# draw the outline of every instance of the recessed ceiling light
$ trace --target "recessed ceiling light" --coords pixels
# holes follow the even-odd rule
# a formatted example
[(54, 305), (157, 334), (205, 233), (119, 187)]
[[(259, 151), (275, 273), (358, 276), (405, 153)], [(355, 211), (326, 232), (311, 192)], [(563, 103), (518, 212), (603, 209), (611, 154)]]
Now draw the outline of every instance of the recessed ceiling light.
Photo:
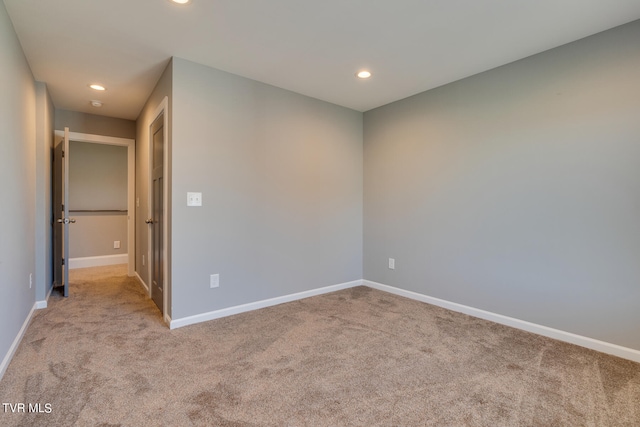
[(185, 5), (191, 3), (191, 0), (169, 0), (173, 3), (181, 5)]
[(372, 74), (368, 71), (367, 70), (363, 70), (356, 73), (356, 76), (361, 79), (366, 79), (370, 78)]
[(100, 91), (104, 91), (107, 89), (103, 86), (98, 84), (90, 84), (89, 87), (95, 90)]
[(102, 102), (97, 100), (92, 100), (90, 102), (92, 106), (98, 108), (103, 106)]

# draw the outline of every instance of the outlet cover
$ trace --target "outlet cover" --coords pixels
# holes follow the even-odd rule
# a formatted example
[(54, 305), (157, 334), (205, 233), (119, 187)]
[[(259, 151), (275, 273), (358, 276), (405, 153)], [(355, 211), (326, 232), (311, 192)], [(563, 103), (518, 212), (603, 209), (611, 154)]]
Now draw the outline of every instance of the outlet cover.
[(200, 192), (188, 192), (187, 195), (187, 206), (202, 206), (202, 193)]
[(210, 277), (210, 288), (215, 288), (219, 287), (219, 274), (211, 274)]
[(119, 241), (114, 241), (113, 248), (116, 249), (120, 249), (121, 245), (121, 242)]
[(391, 258), (389, 258), (388, 264), (388, 268), (391, 269), (395, 269), (395, 259)]

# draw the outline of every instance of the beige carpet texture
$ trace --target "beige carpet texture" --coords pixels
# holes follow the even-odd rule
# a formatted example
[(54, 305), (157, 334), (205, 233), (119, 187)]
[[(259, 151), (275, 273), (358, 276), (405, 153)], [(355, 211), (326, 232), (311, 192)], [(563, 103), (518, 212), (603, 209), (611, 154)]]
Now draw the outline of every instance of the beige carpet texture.
[(52, 295), (47, 309), (37, 311), (0, 385), (1, 403), (41, 404), (41, 413), (0, 411), (0, 426), (528, 426), (640, 426), (640, 364), (365, 287), (357, 287), (169, 331), (159, 312), (135, 279), (127, 277), (125, 266), (72, 270), (69, 299)]

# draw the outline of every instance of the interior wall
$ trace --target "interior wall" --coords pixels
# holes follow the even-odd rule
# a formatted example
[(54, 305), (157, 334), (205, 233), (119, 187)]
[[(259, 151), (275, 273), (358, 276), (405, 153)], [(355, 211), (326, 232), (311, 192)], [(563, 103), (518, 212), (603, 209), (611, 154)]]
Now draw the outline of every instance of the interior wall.
[[(136, 272), (146, 285), (150, 285), (148, 266), (149, 248), (148, 243), (150, 227), (144, 222), (149, 216), (149, 189), (148, 185), (149, 177), (149, 127), (154, 119), (153, 114), (165, 97), (168, 97), (168, 116), (169, 120), (168, 129), (168, 146), (172, 146), (172, 87), (173, 83), (172, 74), (172, 62), (169, 62), (163, 73), (142, 110), (136, 122), (136, 199), (136, 253), (135, 258)], [(167, 284), (167, 295), (169, 299), (168, 315), (171, 316), (171, 286), (169, 280)], [(169, 176), (165, 181), (170, 182)], [(170, 252), (167, 257), (170, 259)]]
[[(362, 279), (362, 113), (310, 98), (175, 57), (173, 63), (172, 224), (172, 266), (173, 320), (214, 310)], [(202, 207), (186, 207), (187, 192), (202, 192)], [(210, 274), (220, 274), (220, 288), (209, 289)]]
[[(122, 146), (70, 141), (69, 174), (69, 202), (70, 216), (76, 219), (76, 223), (69, 227), (70, 241), (70, 258), (77, 258), (126, 254), (128, 249), (127, 230), (128, 150), (127, 146)], [(114, 248), (114, 241), (120, 241), (120, 248)], [(113, 211), (111, 212), (81, 212), (86, 210), (95, 211)]]
[[(110, 256), (119, 255), (124, 255), (128, 253), (128, 240), (127, 231), (128, 221), (126, 212), (122, 213), (111, 213), (107, 214), (91, 213), (80, 213), (74, 212), (69, 215), (77, 221), (69, 229), (69, 256), (72, 262), (77, 258)], [(121, 243), (119, 248), (113, 248), (116, 241)]]
[(45, 301), (53, 285), (52, 224), (53, 219), (52, 208), (52, 155), (54, 124), (54, 107), (46, 85), (38, 81), (36, 85), (37, 90), (36, 143), (36, 183), (35, 206), (36, 221), (35, 226), (35, 266), (34, 283), (36, 295), (36, 301)]
[(15, 349), (12, 345), (29, 316), (35, 301), (35, 286), (30, 286), (29, 277), (35, 272), (36, 180), (36, 87), (35, 82), (3, 3), (0, 2), (0, 94), (0, 178), (3, 184), (2, 195), (3, 201), (0, 205), (0, 220), (4, 225), (0, 242), (0, 322), (0, 377), (4, 374), (12, 353)]
[(70, 141), (69, 174), (69, 209), (98, 210), (127, 210), (127, 147), (74, 141)]
[(55, 114), (55, 130), (63, 130), (67, 126), (73, 132), (89, 134), (124, 138), (135, 139), (136, 135), (136, 122), (131, 120), (102, 116), (60, 109), (56, 109)]
[[(640, 349), (640, 285), (640, 116), (640, 21), (631, 23), (531, 57), (364, 113), (364, 275), (366, 279), (634, 349)], [(388, 258), (396, 258), (396, 270), (388, 269)]]

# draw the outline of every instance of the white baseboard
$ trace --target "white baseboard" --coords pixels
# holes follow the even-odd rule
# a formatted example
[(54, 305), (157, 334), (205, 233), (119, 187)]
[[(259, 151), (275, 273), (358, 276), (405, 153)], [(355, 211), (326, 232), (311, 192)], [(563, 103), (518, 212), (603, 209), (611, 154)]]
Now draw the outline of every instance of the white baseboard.
[(141, 277), (136, 270), (134, 273), (137, 279), (144, 288), (148, 296), (150, 292), (149, 290), (149, 287)]
[(47, 308), (48, 304), (48, 300), (53, 290), (54, 286), (53, 282), (49, 287), (45, 300), (40, 301), (36, 301), (36, 305), (35, 308), (38, 309), (43, 309)]
[(0, 365), (0, 380), (2, 379), (25, 333), (30, 322), (36, 307), (35, 303), (30, 311), (7, 353), (3, 359)]
[[(150, 289), (149, 287), (141, 277), (138, 273), (139, 272), (135, 271), (134, 275), (143, 287), (147, 296), (147, 297), (151, 298), (150, 293)], [(171, 317), (165, 313), (164, 317), (164, 321), (169, 327), (171, 324)]]
[(90, 267), (103, 266), (121, 264), (128, 264), (128, 254), (120, 254), (116, 255), (97, 256), (91, 257), (69, 258), (69, 269), (85, 268)]
[(242, 313), (263, 308), (277, 305), (327, 293), (362, 285), (362, 280), (353, 281), (325, 287), (288, 295), (240, 305), (177, 319), (173, 320), (169, 319), (169, 325), (170, 329), (175, 329), (181, 327)]
[(421, 294), (366, 280), (363, 280), (363, 285), (376, 289), (412, 299), (430, 304), (472, 316), (537, 334), (619, 357), (637, 362), (640, 362), (640, 351), (633, 349), (552, 328), (522, 320), (455, 303)]

